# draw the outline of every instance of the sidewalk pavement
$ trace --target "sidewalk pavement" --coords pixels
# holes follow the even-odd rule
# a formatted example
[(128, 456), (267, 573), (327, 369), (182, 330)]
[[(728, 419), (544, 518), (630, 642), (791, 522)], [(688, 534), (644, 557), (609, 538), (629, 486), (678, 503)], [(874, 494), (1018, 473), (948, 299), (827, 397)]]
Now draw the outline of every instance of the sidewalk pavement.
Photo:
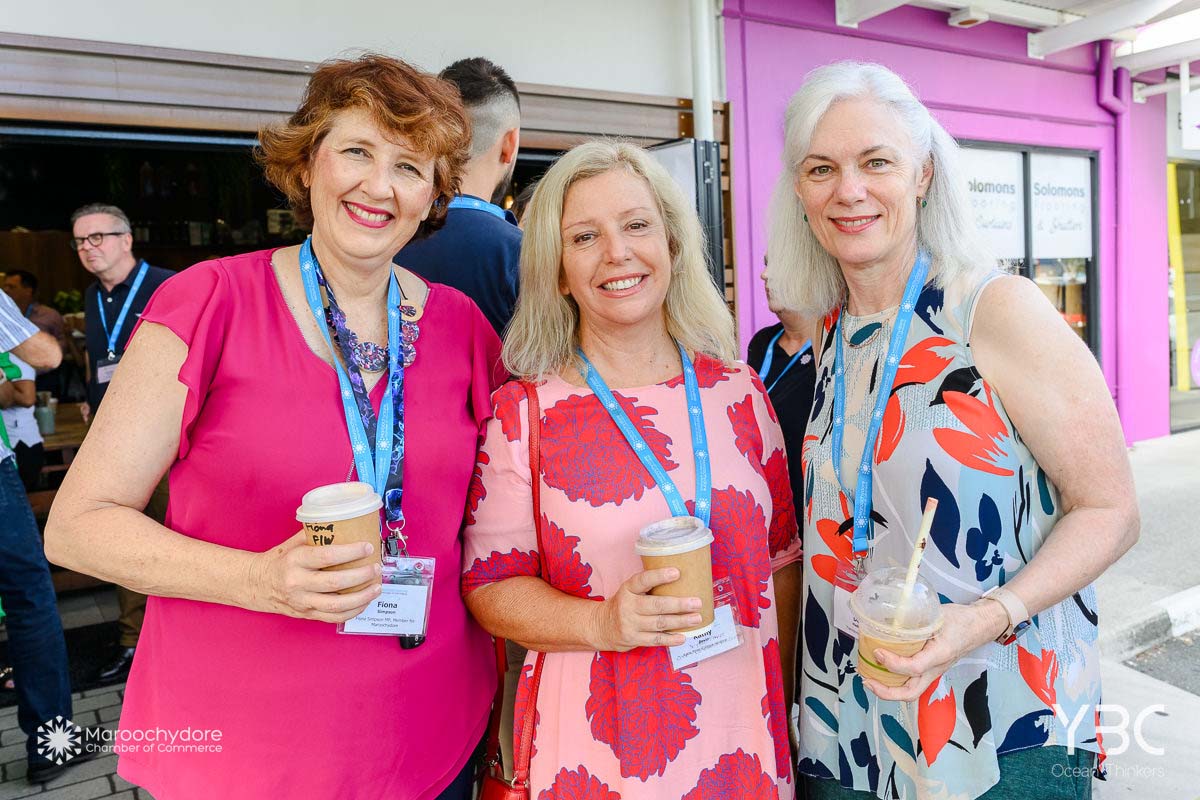
[(1134, 547), (1096, 582), (1099, 602), (1101, 654), (1105, 658), (1119, 662), (1161, 641), (1200, 627), (1200, 525), (1200, 429), (1137, 443), (1130, 453), (1141, 513), (1141, 538)]
[[(107, 755), (70, 768), (57, 778), (43, 785), (30, 785), (26, 780), (26, 762), (24, 734), (17, 726), (16, 706), (0, 709), (0, 800), (15, 800), (20, 797), (41, 800), (153, 800), (149, 794), (115, 775), (117, 755)], [(120, 715), (124, 684), (73, 694), (74, 722), (85, 726), (96, 725), (115, 730)]]

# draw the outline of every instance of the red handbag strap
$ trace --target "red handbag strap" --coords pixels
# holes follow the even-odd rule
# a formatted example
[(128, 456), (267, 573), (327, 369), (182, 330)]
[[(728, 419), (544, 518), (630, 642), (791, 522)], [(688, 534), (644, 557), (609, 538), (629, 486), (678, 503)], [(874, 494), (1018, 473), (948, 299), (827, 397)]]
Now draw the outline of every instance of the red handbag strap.
[[(532, 496), (532, 507), (539, 555), (544, 579), (549, 579), (548, 566), (544, 554), (540, 496), (540, 406), (536, 389), (532, 383), (523, 381), (522, 385), (528, 397), (528, 432)], [(538, 652), (531, 681), (527, 710), (519, 738), (515, 743), (513, 788), (527, 788), (536, 713), (536, 704), (545, 654)], [(497, 678), (497, 689), (488, 731), (484, 769), (491, 770), (500, 765), (500, 726), (507, 666), (506, 641), (501, 638), (495, 638)]]
[[(544, 580), (550, 582), (549, 565), (545, 556), (540, 496), (540, 433), (541, 413), (536, 386), (530, 382), (522, 381), (528, 400), (529, 459), (531, 475), (532, 503), (538, 550)], [(537, 701), (545, 654), (538, 652), (531, 680), (525, 715), (519, 739), (514, 745), (514, 773), (512, 783), (514, 788), (527, 787), (528, 783)]]

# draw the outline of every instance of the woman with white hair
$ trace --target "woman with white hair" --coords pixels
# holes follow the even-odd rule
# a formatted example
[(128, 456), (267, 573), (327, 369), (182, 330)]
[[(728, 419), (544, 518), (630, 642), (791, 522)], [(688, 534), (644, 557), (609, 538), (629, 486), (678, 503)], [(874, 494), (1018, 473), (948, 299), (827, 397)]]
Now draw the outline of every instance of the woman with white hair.
[[(673, 179), (640, 148), (621, 143), (591, 142), (566, 153), (541, 180), (529, 205), (521, 261), (521, 292), (503, 351), (505, 364), (518, 379), (497, 391), (468, 506), (463, 583), (467, 605), (486, 630), (530, 648), (516, 696), (515, 739), (531, 717), (534, 733), (529, 780), (532, 796), (645, 798), (688, 797), (790, 798), (794, 794), (786, 712), (795, 641), (800, 551), (781, 431), (762, 384), (748, 367), (735, 362), (733, 321), (704, 264), (699, 219)], [(726, 591), (705, 648), (686, 653), (679, 630), (699, 627), (701, 598), (653, 596), (649, 590), (680, 578), (676, 568), (645, 570), (633, 546), (641, 528), (680, 515), (698, 517), (712, 530), (712, 576)]]
[[(812, 333), (819, 360), (815, 398), (805, 443), (805, 588), (799, 770), (810, 798), (919, 797), (960, 798), (1088, 798), (1096, 753), (1103, 760), (1096, 709), (1100, 696), (1094, 580), (1137, 540), (1139, 520), (1123, 436), (1110, 394), (1093, 357), (1029, 280), (1001, 273), (978, 246), (955, 143), (897, 75), (877, 64), (837, 63), (813, 71), (787, 108), (784, 166), (773, 200), (768, 279), (778, 302), (826, 319)], [(927, 499), (940, 501), (920, 572), (941, 597), (944, 626), (911, 658), (880, 649), (856, 655), (857, 624), (845, 601), (867, 571), (909, 563)], [(864, 662), (891, 679), (892, 687), (856, 674), (855, 664)]]

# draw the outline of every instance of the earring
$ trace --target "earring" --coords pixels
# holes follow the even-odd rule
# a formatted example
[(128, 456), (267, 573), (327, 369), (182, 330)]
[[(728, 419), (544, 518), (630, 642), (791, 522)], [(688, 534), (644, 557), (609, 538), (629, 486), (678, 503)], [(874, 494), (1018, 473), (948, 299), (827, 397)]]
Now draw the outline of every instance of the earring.
[(921, 208), (925, 208), (927, 205), (927, 200), (924, 198), (918, 198), (918, 201)]
[(808, 218), (806, 213), (804, 214), (803, 215), (803, 220), (806, 222), (808, 222)]

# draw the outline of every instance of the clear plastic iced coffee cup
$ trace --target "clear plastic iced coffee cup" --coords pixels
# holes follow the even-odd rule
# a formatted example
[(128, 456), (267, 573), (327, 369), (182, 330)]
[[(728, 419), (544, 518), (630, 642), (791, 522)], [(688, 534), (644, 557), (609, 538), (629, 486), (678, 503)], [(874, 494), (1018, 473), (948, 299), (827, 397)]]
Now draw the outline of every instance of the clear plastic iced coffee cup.
[(860, 675), (890, 687), (902, 685), (910, 676), (892, 673), (876, 661), (875, 651), (881, 649), (906, 657), (913, 656), (941, 628), (943, 618), (940, 600), (936, 591), (918, 574), (910, 597), (901, 604), (907, 569), (899, 567), (891, 567), (871, 571), (850, 598), (850, 609), (858, 621), (858, 657), (857, 670)]
[(680, 576), (676, 581), (654, 587), (650, 593), (656, 596), (685, 597), (699, 597), (702, 603), (700, 624), (694, 627), (668, 631), (694, 637), (711, 629), (714, 617), (711, 545), (714, 539), (713, 534), (699, 518), (688, 516), (679, 516), (652, 523), (641, 530), (634, 549), (642, 560), (644, 569), (649, 570), (673, 567), (679, 570)]
[[(365, 542), (372, 545), (373, 553), (353, 561), (325, 569), (343, 570), (381, 562), (381, 527), (379, 510), (382, 506), (382, 500), (369, 484), (362, 482), (346, 482), (326, 485), (311, 490), (304, 495), (300, 506), (296, 512), (296, 519), (303, 524), (306, 543), (316, 546)], [(369, 586), (369, 582), (343, 590), (339, 593), (350, 593)]]

